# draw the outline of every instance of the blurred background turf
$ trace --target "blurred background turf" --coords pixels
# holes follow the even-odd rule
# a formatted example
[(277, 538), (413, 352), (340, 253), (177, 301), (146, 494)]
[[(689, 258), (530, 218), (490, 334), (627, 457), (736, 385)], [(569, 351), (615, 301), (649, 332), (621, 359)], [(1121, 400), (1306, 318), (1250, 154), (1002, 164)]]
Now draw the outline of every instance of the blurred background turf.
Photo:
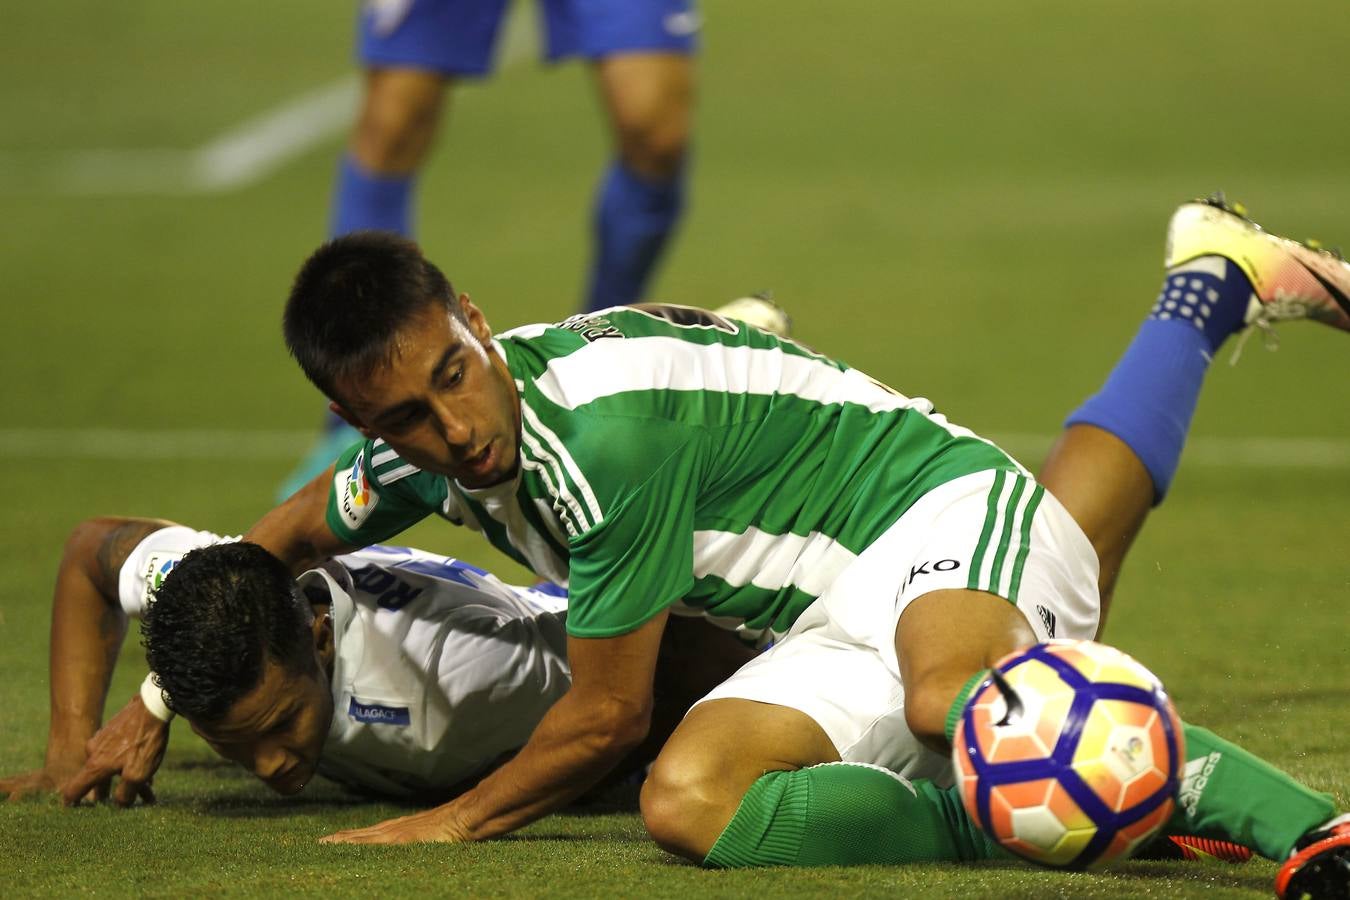
[[(1345, 0), (1311, 0), (1294, 11), (1259, 0), (922, 4), (707, 0), (692, 208), (652, 294), (702, 306), (767, 287), (793, 314), (800, 337), (987, 434), (1031, 435), (1015, 448), (1032, 464), (1065, 413), (1099, 382), (1155, 296), (1166, 217), (1181, 200), (1222, 187), (1274, 231), (1350, 241)], [(76, 1), (6, 8), (0, 47), (0, 288), (6, 330), (0, 360), (0, 451), (9, 476), (0, 522), (0, 772), (38, 763), (46, 724), (46, 635), (51, 581), (65, 533), (92, 513), (144, 513), (237, 533), (264, 511), (322, 405), (285, 355), (279, 336), (280, 305), (297, 264), (323, 238), (338, 135), (258, 182), (234, 190), (189, 193), (166, 174), (163, 190), (131, 193), (115, 177), (74, 179), (69, 162), (81, 151), (192, 151), (265, 111), (350, 76), (350, 9), (316, 0), (184, 5), (163, 0)], [(707, 874), (665, 863), (631, 817), (551, 819), (519, 841), (481, 848), (357, 852), (314, 847), (312, 836), (389, 813), (326, 802), (278, 804), (180, 733), (159, 781), (160, 812), (61, 814), (45, 803), (0, 810), (0, 852), (20, 861), (10, 885), (23, 892), (216, 890), (274, 893), (301, 883), (326, 891), (441, 889), (488, 894), (556, 892), (715, 893), (930, 890), (936, 895), (1260, 893), (1271, 872), (1134, 867), (1104, 882), (1018, 870)], [(1344, 635), (1350, 592), (1350, 469), (1205, 465), (1184, 466), (1172, 497), (1140, 541), (1118, 597), (1109, 637), (1159, 670), (1188, 717), (1236, 736), (1347, 803), (1350, 660)], [(574, 311), (589, 251), (587, 208), (607, 145), (587, 70), (522, 63), (457, 94), (419, 196), (419, 236), (429, 252), (499, 329)], [(1273, 355), (1252, 344), (1237, 368), (1216, 364), (1194, 430), (1201, 438), (1350, 438), (1345, 335), (1294, 325)], [(407, 539), (524, 577), (472, 536), (432, 523)], [(157, 453), (132, 455), (88, 428), (169, 435)], [(239, 453), (185, 450), (176, 433), (225, 432)], [(144, 671), (133, 634), (112, 698), (119, 706)]]

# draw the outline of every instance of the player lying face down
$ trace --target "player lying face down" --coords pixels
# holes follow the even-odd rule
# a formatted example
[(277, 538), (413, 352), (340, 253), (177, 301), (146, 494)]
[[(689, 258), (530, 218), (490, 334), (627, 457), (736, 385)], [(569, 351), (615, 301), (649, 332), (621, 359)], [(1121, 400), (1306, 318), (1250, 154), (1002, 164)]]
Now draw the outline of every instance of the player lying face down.
[[(52, 712), (46, 763), (40, 770), (0, 780), (0, 792), (13, 796), (60, 789), (68, 802), (107, 795), (119, 775), (113, 799), (121, 805), (154, 798), (151, 783), (167, 742), (168, 724), (148, 712), (147, 703), (162, 706), (164, 692), (150, 681), (99, 734), (102, 707), (128, 617), (141, 617), (154, 597), (162, 598), (146, 618), (145, 639), (174, 705), (211, 746), (282, 793), (294, 793), (317, 772), (366, 793), (410, 797), (444, 796), (470, 783), (524, 742), (546, 710), (571, 685), (562, 626), (566, 600), (551, 590), (513, 587), (466, 563), (406, 548), (377, 548), (336, 558), (294, 582), (262, 549), (159, 520), (104, 518), (81, 523), (67, 542), (54, 600), (51, 662)], [(711, 643), (690, 622), (665, 641), (660, 683), (666, 733), (689, 703), (742, 661), (741, 647)], [(654, 747), (634, 757), (649, 759)]]

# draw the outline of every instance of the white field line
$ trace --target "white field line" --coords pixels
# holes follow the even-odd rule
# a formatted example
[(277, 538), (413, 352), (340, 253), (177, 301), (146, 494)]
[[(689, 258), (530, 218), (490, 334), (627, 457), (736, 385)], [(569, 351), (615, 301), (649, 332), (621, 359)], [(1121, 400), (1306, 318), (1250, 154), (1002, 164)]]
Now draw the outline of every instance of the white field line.
[[(0, 458), (26, 458), (112, 460), (290, 460), (298, 458), (317, 436), (314, 430), (142, 430), (115, 428), (0, 428)], [(1350, 440), (1319, 438), (1199, 437), (1189, 441), (1183, 456), (1183, 465), (1210, 467), (1323, 469), (1350, 470)], [(1013, 454), (1031, 463), (1041, 458), (1054, 440), (1054, 435), (996, 434), (990, 438)]]
[[(65, 195), (96, 196), (131, 194), (198, 194), (238, 190), (265, 179), (284, 166), (349, 129), (360, 99), (360, 77), (350, 74), (324, 86), (302, 94), (233, 127), (199, 147), (189, 150), (166, 148), (74, 150), (59, 154), (42, 166), (35, 183)], [(513, 4), (498, 47), (498, 69), (513, 66), (534, 55), (536, 42), (527, 4)]]
[(74, 151), (58, 161), (53, 179), (60, 193), (75, 195), (211, 193), (239, 189), (264, 179), (289, 162), (341, 133), (350, 124), (359, 96), (359, 80), (352, 75), (305, 94), (244, 122), (194, 150), (152, 149), (109, 149)]

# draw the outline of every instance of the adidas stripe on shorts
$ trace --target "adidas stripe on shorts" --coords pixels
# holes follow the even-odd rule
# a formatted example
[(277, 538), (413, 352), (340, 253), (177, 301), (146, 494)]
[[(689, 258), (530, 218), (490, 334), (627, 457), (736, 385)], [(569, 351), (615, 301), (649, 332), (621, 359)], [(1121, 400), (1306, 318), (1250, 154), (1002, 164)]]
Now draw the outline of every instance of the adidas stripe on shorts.
[[(894, 635), (900, 615), (915, 598), (936, 590), (971, 589), (999, 595), (1020, 608), (1038, 638), (1094, 638), (1099, 619), (1098, 562), (1089, 540), (1061, 504), (1026, 474), (1008, 471), (984, 471), (958, 478), (927, 493), (841, 573), (777, 643), (699, 701), (736, 698), (791, 707), (808, 715), (824, 729), (844, 761), (881, 765), (908, 778), (925, 777), (944, 785), (951, 783), (949, 759), (922, 746), (907, 727)], [(955, 603), (950, 615), (962, 616)]]

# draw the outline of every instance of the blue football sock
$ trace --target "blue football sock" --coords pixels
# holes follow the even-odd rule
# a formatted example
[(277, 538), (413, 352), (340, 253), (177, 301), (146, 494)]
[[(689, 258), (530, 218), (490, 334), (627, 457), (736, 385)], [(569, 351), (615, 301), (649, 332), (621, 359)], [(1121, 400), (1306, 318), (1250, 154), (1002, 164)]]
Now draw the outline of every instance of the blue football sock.
[(1236, 265), (1220, 257), (1203, 257), (1169, 270), (1154, 307), (1101, 389), (1068, 417), (1065, 425), (1089, 424), (1110, 432), (1127, 444), (1142, 462), (1153, 480), (1156, 504), (1163, 500), (1175, 474), (1206, 371), (1213, 355), (1226, 338), (1241, 329), (1252, 292), (1250, 282)]
[(1242, 328), (1252, 291), (1251, 284), (1239, 267), (1223, 257), (1211, 256), (1195, 259), (1169, 270), (1149, 318), (1160, 321), (1176, 321), (1203, 332), (1208, 342), (1211, 355), (1230, 336)]
[(596, 248), (586, 306), (591, 310), (640, 301), (646, 284), (683, 208), (687, 163), (671, 180), (660, 182), (647, 180), (630, 171), (618, 160), (610, 165), (599, 188), (594, 215)]
[(337, 236), (360, 230), (385, 230), (409, 236), (412, 229), (412, 200), (414, 175), (385, 175), (366, 170), (349, 155), (344, 155), (340, 164), (335, 192), (330, 234)]

